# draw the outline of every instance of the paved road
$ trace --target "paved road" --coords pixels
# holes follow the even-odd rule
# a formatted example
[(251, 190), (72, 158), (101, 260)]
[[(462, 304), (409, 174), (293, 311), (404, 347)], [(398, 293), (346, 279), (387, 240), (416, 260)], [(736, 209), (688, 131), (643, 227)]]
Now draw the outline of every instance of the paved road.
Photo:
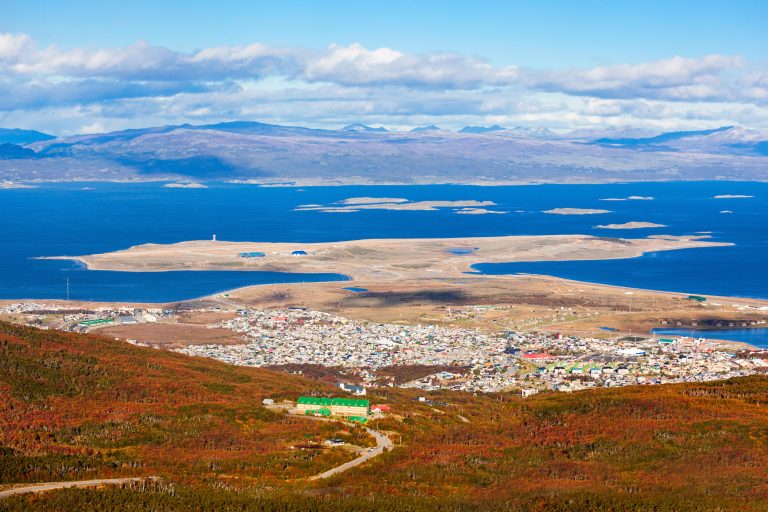
[(139, 477), (137, 478), (128, 478), (102, 479), (62, 482), (53, 482), (37, 484), (0, 491), (0, 499), (16, 495), (28, 493), (35, 493), (58, 489), (71, 488), (94, 487), (105, 485), (117, 485), (129, 482), (138, 482), (148, 480), (155, 480), (157, 477)]
[(357, 466), (383, 453), (385, 449), (391, 448), (393, 445), (391, 440), (385, 435), (378, 431), (366, 428), (366, 431), (376, 439), (377, 443), (376, 447), (371, 449), (366, 449), (360, 456), (353, 460), (324, 472), (309, 478), (309, 480), (315, 480), (328, 478), (335, 475)]

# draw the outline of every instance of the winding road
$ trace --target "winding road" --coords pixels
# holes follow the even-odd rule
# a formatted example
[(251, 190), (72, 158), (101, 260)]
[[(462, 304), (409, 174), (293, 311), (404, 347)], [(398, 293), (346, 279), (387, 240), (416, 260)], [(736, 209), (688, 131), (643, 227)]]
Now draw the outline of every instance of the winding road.
[(357, 466), (383, 453), (385, 449), (389, 449), (393, 446), (392, 441), (385, 435), (380, 432), (366, 428), (367, 433), (375, 438), (377, 443), (376, 447), (364, 451), (360, 456), (353, 460), (324, 472), (310, 477), (309, 480), (316, 480), (328, 478), (335, 475)]
[(132, 478), (98, 479), (77, 481), (42, 483), (0, 491), (0, 499), (6, 498), (16, 495), (30, 493), (34, 493), (67, 488), (77, 488), (96, 487), (106, 485), (118, 485), (130, 482), (138, 482), (157, 479), (157, 477), (136, 477)]
[[(42, 483), (0, 491), (0, 499), (27, 493), (35, 493), (68, 488), (79, 488), (96, 487), (106, 485), (119, 485), (125, 483), (152, 480), (157, 480), (157, 477), (135, 477), (131, 478), (99, 479), (76, 481)], [(393, 443), (384, 433), (365, 427), (366, 432), (376, 439), (376, 446), (365, 450), (357, 458), (319, 474), (309, 477), (308, 480), (316, 480), (325, 479), (341, 473), (359, 465), (381, 454), (387, 449), (392, 448)], [(339, 421), (337, 420), (310, 416), (305, 418), (319, 421)], [(343, 422), (349, 425), (352, 423)]]

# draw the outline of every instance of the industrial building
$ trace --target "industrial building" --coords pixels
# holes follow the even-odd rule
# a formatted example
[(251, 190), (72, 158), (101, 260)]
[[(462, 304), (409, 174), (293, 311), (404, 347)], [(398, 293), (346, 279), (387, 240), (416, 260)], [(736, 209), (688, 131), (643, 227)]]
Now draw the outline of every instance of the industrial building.
[(297, 401), (297, 408), (298, 412), (306, 414), (317, 414), (326, 416), (367, 417), (370, 413), (370, 403), (368, 400), (348, 398), (308, 397), (299, 397)]

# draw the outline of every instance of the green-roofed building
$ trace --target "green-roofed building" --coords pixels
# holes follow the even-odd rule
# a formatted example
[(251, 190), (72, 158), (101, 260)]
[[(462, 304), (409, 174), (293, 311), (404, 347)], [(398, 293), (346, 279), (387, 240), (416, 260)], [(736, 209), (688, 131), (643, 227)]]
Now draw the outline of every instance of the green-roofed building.
[(297, 403), (297, 411), (307, 414), (307, 411), (319, 411), (324, 410), (329, 410), (332, 415), (341, 416), (352, 416), (367, 417), (370, 412), (370, 401), (362, 399), (348, 398), (309, 397), (303, 396), (298, 398)]
[(330, 409), (326, 408), (320, 408), (318, 409), (308, 409), (304, 411), (305, 416), (306, 415), (317, 415), (321, 416), (330, 417), (331, 413)]
[(78, 325), (89, 326), (93, 326), (102, 324), (113, 323), (115, 319), (109, 318), (104, 318), (103, 319), (99, 319), (85, 320), (81, 321)]
[(330, 398), (322, 397), (299, 397), (297, 404), (300, 405), (315, 406), (324, 407), (330, 407), (332, 402)]

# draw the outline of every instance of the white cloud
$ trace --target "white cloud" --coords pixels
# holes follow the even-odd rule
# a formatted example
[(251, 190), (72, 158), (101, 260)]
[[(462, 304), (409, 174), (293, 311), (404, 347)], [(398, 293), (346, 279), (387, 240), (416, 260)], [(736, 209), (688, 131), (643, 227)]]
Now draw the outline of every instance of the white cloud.
[(455, 54), (408, 55), (388, 48), (369, 50), (358, 44), (346, 46), (332, 45), (308, 63), (302, 75), (306, 81), (323, 81), (346, 85), (395, 85), (419, 88), (454, 89), (474, 89), (482, 86), (495, 85), (508, 85), (516, 81), (517, 73), (516, 68), (495, 68), (487, 62)]
[(81, 134), (105, 133), (105, 127), (103, 123), (97, 121), (87, 125), (81, 126), (77, 132)]
[(33, 45), (31, 38), (25, 34), (20, 34), (0, 33), (0, 63), (13, 62), (17, 60), (22, 54), (30, 49)]
[(10, 75), (126, 79), (143, 81), (253, 79), (268, 76), (278, 76), (309, 81), (321, 81), (349, 85), (380, 85), (389, 84), (442, 89), (475, 88), (486, 85), (511, 83), (516, 73), (513, 68), (495, 68), (484, 61), (455, 54), (408, 55), (388, 48), (367, 49), (358, 44), (346, 46), (332, 45), (322, 51), (294, 48), (277, 48), (258, 43), (246, 46), (219, 46), (188, 53), (177, 52), (141, 41), (121, 48), (62, 50), (55, 45), (39, 50), (28, 36), (1, 34), (0, 42), (0, 71)]
[[(27, 126), (42, 119), (59, 131), (74, 131), (99, 124), (110, 130), (117, 126), (251, 118), (269, 122), (331, 126), (357, 121), (405, 127), (432, 123), (451, 128), (465, 124), (540, 125), (562, 130), (598, 126), (633, 125), (658, 129), (714, 127), (718, 124), (741, 124), (768, 127), (768, 73), (737, 56), (713, 55), (697, 58), (675, 57), (660, 61), (580, 69), (537, 70), (496, 66), (479, 58), (452, 53), (411, 54), (385, 47), (370, 49), (358, 44), (332, 45), (322, 50), (293, 47), (276, 47), (258, 43), (240, 46), (218, 46), (183, 53), (141, 41), (124, 47), (63, 49), (57, 46), (38, 47), (28, 35), (0, 33), (0, 122)], [(74, 116), (68, 123), (40, 113), (66, 112)]]
[[(532, 72), (527, 75), (527, 84), (534, 89), (603, 98), (626, 99), (637, 98), (682, 101), (726, 101), (740, 99), (747, 101), (756, 98), (755, 94), (743, 94), (743, 75), (733, 72), (748, 66), (745, 60), (739, 56), (709, 55), (701, 58), (691, 58), (675, 57), (670, 59), (631, 65), (626, 64), (607, 67), (598, 67), (586, 70), (568, 70)], [(761, 88), (760, 81), (755, 79), (755, 87)]]

